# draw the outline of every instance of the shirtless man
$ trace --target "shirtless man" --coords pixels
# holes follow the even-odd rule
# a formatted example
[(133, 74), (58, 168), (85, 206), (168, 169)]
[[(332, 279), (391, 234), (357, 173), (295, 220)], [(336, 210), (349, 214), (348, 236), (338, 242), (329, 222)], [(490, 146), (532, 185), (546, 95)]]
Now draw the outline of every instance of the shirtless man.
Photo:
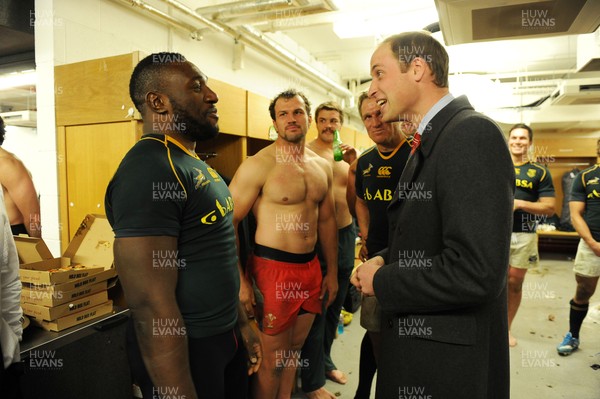
[[(311, 367), (302, 369), (301, 377), (303, 390), (307, 395), (309, 399), (335, 399), (334, 395), (325, 389), (325, 377), (343, 385), (347, 382), (347, 378), (343, 372), (337, 369), (331, 358), (331, 347), (334, 340), (342, 306), (348, 289), (350, 275), (354, 265), (354, 254), (356, 234), (346, 198), (349, 164), (356, 160), (356, 151), (350, 145), (341, 145), (344, 152), (344, 162), (335, 162), (333, 155), (334, 132), (341, 129), (344, 119), (344, 114), (342, 108), (334, 102), (326, 102), (316, 107), (315, 118), (318, 134), (316, 139), (307, 144), (307, 147), (329, 162), (333, 168), (333, 192), (335, 207), (336, 222), (338, 230), (338, 276), (338, 292), (336, 298), (327, 309), (323, 309), (324, 314), (316, 317), (302, 350), (302, 358), (307, 360)], [(322, 257), (320, 249), (319, 254), (323, 275), (326, 271), (326, 261)]]
[[(294, 90), (288, 90), (277, 95), (270, 105), (269, 109), (278, 137), (275, 142), (248, 159), (239, 167), (230, 185), (234, 205), (234, 221), (235, 227), (252, 210), (257, 222), (254, 253), (248, 261), (246, 275), (241, 278), (240, 298), (249, 316), (253, 318), (255, 302), (250, 278), (264, 297), (264, 307), (261, 323), (263, 350), (263, 362), (252, 388), (254, 399), (290, 399), (297, 365), (304, 365), (300, 358), (300, 351), (316, 314), (321, 312), (323, 298), (328, 295), (328, 305), (336, 296), (338, 288), (337, 279), (337, 230), (332, 189), (332, 172), (330, 164), (305, 146), (305, 137), (311, 122), (309, 102), (303, 94)], [(320, 267), (315, 250), (318, 235), (327, 263), (327, 273), (322, 279)]]
[[(0, 183), (3, 191), (6, 209), (13, 235), (23, 234), (27, 234), (32, 237), (41, 238), (40, 206), (36, 191), (30, 174), (22, 162), (13, 154), (0, 147)], [(5, 128), (3, 120), (0, 117), (0, 146), (3, 144), (5, 137)]]

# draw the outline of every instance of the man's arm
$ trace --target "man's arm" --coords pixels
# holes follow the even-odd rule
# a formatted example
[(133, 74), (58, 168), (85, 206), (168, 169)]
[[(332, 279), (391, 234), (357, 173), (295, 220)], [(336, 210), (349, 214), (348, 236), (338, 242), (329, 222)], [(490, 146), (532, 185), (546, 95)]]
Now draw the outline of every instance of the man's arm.
[[(422, 237), (431, 236), (444, 247), (416, 254), (425, 266), (411, 271), (399, 267), (399, 253), (390, 253), (385, 265), (379, 268), (383, 261), (382, 257), (376, 257), (359, 267), (357, 274), (365, 293), (375, 293), (384, 311), (388, 313), (441, 312), (481, 305), (498, 299), (506, 286), (512, 212), (515, 184), (514, 168), (501, 133), (495, 124), (485, 118), (475, 117), (465, 119), (446, 135), (438, 138), (436, 157), (435, 170), (423, 167), (424, 190), (429, 190), (434, 204), (425, 203), (420, 209), (427, 210), (437, 206), (441, 231), (427, 231), (432, 228), (418, 222), (429, 218), (416, 214), (412, 216), (414, 221), (402, 227), (407, 234), (413, 234), (412, 228)], [(479, 201), (466, 200), (485, 193)], [(390, 242), (402, 239), (397, 236), (390, 236)]]
[(337, 272), (338, 241), (337, 232), (337, 225), (335, 215), (335, 210), (332, 187), (333, 174), (331, 166), (323, 160), (325, 165), (324, 169), (327, 174), (327, 184), (328, 188), (326, 196), (319, 205), (318, 214), (318, 224), (317, 229), (318, 233), (318, 237), (327, 266), (327, 272), (323, 280), (320, 298), (322, 300), (327, 292), (328, 294), (328, 300), (326, 306), (328, 306), (334, 301), (338, 291)]
[(592, 250), (595, 254), (595, 255), (600, 257), (600, 243), (595, 240), (592, 236), (591, 232), (588, 226), (583, 217), (585, 210), (585, 202), (575, 201), (571, 200), (569, 203), (570, 212), (571, 216), (571, 222), (573, 226), (579, 235), (584, 241)]
[(260, 169), (260, 160), (252, 156), (241, 164), (235, 174), (229, 186), (234, 205), (233, 223), (236, 235), (236, 240), (238, 251), (238, 270), (240, 274), (240, 287), (239, 298), (248, 316), (254, 316), (254, 307), (256, 303), (252, 285), (242, 269), (240, 259), (240, 245), (238, 229), (238, 225), (249, 213), (257, 199), (264, 184), (265, 177)]
[(115, 263), (123, 286), (126, 299), (131, 310), (141, 354), (150, 377), (155, 387), (177, 387), (179, 395), (192, 399), (197, 398), (189, 367), (187, 336), (183, 335), (155, 335), (154, 326), (166, 324), (181, 327), (185, 325), (176, 301), (176, 290), (178, 271), (177, 267), (169, 268), (153, 269), (153, 254), (158, 253), (169, 258), (167, 264), (177, 264), (177, 238), (166, 236), (116, 238), (114, 245)]
[(521, 210), (532, 214), (550, 216), (554, 215), (555, 211), (555, 197), (542, 197), (536, 202), (515, 199), (514, 204), (514, 210)]
[(4, 342), (3, 353), (4, 357), (3, 361), (0, 361), (0, 366), (5, 369), (12, 363), (20, 361), (20, 353), (18, 341), (22, 340), (22, 325), (21, 323), (22, 311), (20, 304), (21, 288), (21, 282), (19, 278), (19, 263), (16, 249), (5, 210), (2, 194), (0, 191), (0, 245), (6, 256), (0, 251), (0, 291), (1, 295), (0, 300), (0, 322), (3, 321), (8, 325), (9, 329), (6, 335), (14, 334), (14, 338)]
[(537, 188), (537, 192), (539, 197), (538, 201), (534, 202), (515, 199), (513, 207), (513, 210), (521, 210), (533, 214), (547, 216), (551, 216), (555, 214), (555, 192), (552, 180), (552, 176), (548, 170), (544, 169), (544, 173)]
[(257, 372), (262, 362), (262, 348), (258, 326), (258, 325), (253, 317), (250, 321), (248, 318), (243, 304), (239, 301), (238, 310), (238, 324), (246, 350), (248, 354), (248, 375), (250, 375)]
[(346, 199), (348, 207), (350, 212), (353, 217), (357, 217), (355, 209), (356, 197), (356, 177), (357, 159), (351, 163), (348, 172), (347, 186), (346, 195)]
[(368, 208), (365, 201), (361, 197), (356, 197), (356, 215), (359, 228), (361, 235), (361, 247), (359, 255), (362, 262), (367, 260), (368, 251), (367, 249), (366, 242), (368, 237), (369, 231), (370, 216)]
[(23, 221), (28, 234), (33, 237), (41, 238), (40, 206), (36, 191), (29, 173), (21, 161), (17, 159), (6, 157), (0, 158), (0, 184), (3, 186), (23, 217)]
[(355, 162), (358, 157), (358, 154), (355, 148), (347, 144), (343, 143), (339, 146), (343, 152), (343, 160), (350, 165), (351, 165)]

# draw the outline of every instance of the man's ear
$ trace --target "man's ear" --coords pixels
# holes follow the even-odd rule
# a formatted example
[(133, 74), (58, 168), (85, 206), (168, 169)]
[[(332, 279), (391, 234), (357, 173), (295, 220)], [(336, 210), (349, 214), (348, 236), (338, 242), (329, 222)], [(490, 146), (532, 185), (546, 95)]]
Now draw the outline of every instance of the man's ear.
[(159, 114), (163, 114), (168, 112), (170, 108), (170, 102), (168, 98), (164, 94), (156, 92), (151, 91), (146, 94), (145, 102), (147, 107), (151, 112)]
[(419, 57), (415, 57), (411, 63), (411, 71), (410, 71), (413, 76), (413, 80), (419, 82), (427, 75), (427, 71), (430, 70), (428, 65), (423, 58)]

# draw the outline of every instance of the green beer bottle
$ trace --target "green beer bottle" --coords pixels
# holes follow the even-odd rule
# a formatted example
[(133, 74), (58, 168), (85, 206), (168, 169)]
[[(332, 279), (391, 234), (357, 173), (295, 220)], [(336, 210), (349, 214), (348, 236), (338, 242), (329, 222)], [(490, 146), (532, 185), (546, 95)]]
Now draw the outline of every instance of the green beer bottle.
[(337, 161), (342, 161), (343, 159), (343, 155), (342, 148), (341, 150), (340, 146), (342, 143), (340, 136), (339, 131), (336, 129), (334, 133), (333, 148), (333, 152), (334, 160)]

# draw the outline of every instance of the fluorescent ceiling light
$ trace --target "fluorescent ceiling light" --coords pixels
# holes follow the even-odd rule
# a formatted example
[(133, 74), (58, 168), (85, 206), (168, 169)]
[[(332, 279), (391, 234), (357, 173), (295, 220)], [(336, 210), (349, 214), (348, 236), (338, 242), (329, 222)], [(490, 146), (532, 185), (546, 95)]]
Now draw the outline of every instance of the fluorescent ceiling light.
[(399, 1), (371, 0), (368, 11), (364, 7), (364, 2), (355, 3), (349, 0), (338, 15), (333, 25), (333, 29), (337, 36), (341, 39), (375, 36), (382, 37), (402, 32), (419, 30), (432, 23), (438, 21), (438, 13), (432, 1), (422, 1), (416, 7), (414, 2)]
[(27, 71), (12, 73), (4, 75), (0, 75), (0, 90), (19, 87), (35, 85), (37, 81), (37, 73), (33, 70), (29, 70)]

